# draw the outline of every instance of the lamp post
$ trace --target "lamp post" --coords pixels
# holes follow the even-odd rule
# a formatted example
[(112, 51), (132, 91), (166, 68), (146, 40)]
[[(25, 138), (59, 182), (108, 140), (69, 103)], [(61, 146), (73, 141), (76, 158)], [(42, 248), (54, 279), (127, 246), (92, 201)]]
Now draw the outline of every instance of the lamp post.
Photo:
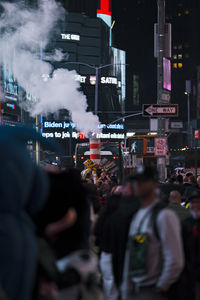
[(191, 128), (190, 111), (190, 103), (191, 87), (191, 80), (186, 80), (185, 83), (185, 95), (187, 95), (187, 111), (188, 109), (187, 114), (188, 112), (187, 117), (187, 123), (188, 121), (187, 128), (188, 126), (187, 130), (188, 134), (187, 133), (188, 137), (188, 146), (191, 147), (192, 147), (192, 135)]
[[(96, 66), (92, 65), (82, 62), (67, 62), (64, 64), (74, 64), (86, 66), (95, 70), (95, 75), (96, 79), (95, 86), (95, 100), (94, 111), (96, 116), (98, 113), (98, 86), (99, 74), (99, 70), (107, 67), (118, 65), (118, 64), (108, 64), (104, 65)], [(121, 64), (119, 64), (119, 65), (123, 65)]]
[(191, 139), (190, 132), (191, 134), (190, 130), (191, 132), (190, 127), (190, 94), (189, 92), (185, 92), (185, 95), (187, 95), (187, 128), (188, 142), (188, 146), (191, 147)]

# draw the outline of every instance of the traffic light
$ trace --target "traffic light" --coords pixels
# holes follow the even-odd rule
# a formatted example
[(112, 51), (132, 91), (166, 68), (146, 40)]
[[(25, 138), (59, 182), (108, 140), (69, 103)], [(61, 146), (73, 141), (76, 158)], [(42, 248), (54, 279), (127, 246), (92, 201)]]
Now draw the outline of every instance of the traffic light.
[(80, 139), (85, 139), (85, 137), (83, 133), (79, 132), (78, 134)]

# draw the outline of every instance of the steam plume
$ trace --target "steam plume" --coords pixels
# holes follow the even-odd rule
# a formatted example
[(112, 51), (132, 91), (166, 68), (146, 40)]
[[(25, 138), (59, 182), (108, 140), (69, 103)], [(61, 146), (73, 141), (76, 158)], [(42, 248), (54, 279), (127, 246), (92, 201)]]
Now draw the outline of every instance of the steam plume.
[[(14, 78), (25, 91), (33, 96), (38, 101), (26, 101), (26, 108), (32, 115), (54, 113), (61, 109), (65, 109), (70, 110), (73, 122), (77, 124), (78, 129), (87, 134), (91, 131), (97, 132), (98, 122), (98, 117), (94, 115), (90, 112), (86, 112), (87, 108), (87, 100), (85, 95), (79, 91), (80, 83), (74, 80), (76, 72), (65, 69), (60, 69), (54, 70), (50, 63), (41, 60), (39, 54), (41, 49), (45, 50), (53, 34), (55, 34), (55, 29), (59, 21), (64, 18), (65, 12), (62, 6), (54, 0), (43, 1), (39, 3), (38, 8), (29, 9), (25, 7), (20, 3), (15, 4), (11, 3), (2, 3), (3, 11), (0, 21), (1, 40), (0, 45), (0, 63), (13, 74)], [(61, 61), (65, 55), (59, 49), (55, 49), (54, 54), (47, 58), (56, 61)], [(42, 74), (51, 74), (46, 83), (42, 78)]]

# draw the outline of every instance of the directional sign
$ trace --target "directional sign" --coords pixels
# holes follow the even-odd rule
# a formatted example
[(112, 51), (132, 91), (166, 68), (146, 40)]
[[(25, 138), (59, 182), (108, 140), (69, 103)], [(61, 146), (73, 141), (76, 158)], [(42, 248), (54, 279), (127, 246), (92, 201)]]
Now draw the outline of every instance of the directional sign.
[(178, 104), (165, 104), (161, 105), (155, 104), (150, 105), (148, 104), (144, 104), (143, 107), (143, 116), (146, 117), (177, 117), (178, 115)]

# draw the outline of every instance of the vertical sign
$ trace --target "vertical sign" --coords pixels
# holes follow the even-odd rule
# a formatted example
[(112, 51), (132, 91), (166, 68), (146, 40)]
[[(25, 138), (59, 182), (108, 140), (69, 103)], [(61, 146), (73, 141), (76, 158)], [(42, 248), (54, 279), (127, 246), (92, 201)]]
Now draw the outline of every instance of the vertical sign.
[(163, 137), (165, 138), (155, 138), (155, 156), (166, 156), (167, 152), (167, 138)]
[(195, 130), (195, 139), (198, 139), (199, 137), (199, 130)]

